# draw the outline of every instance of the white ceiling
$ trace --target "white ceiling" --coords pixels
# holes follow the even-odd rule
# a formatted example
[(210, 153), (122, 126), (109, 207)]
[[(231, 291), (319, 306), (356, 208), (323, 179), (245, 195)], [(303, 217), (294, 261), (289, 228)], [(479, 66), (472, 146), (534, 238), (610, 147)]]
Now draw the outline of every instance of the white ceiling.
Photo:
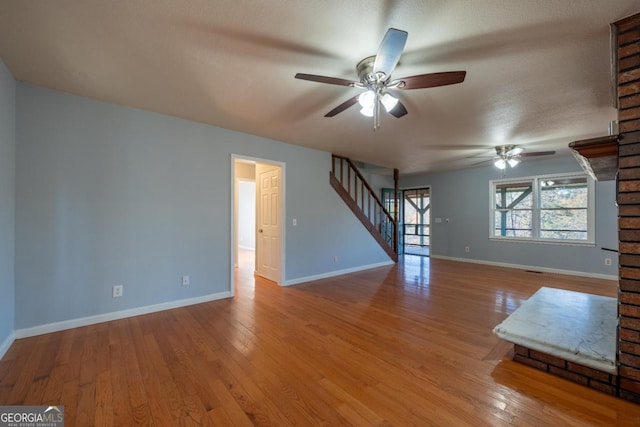
[[(508, 143), (522, 145), (528, 152), (554, 149), (567, 155), (569, 141), (606, 135), (608, 122), (615, 119), (611, 73), (610, 23), (640, 11), (638, 0), (476, 0), (470, 1), (280, 0), (235, 0), (203, 1), (171, 0), (0, 0), (0, 56), (16, 79), (59, 90), (349, 156), (360, 161), (400, 169), (401, 174), (468, 167), (480, 159), (466, 157), (492, 154), (492, 146)], [(410, 113), (399, 120), (385, 113), (380, 131), (373, 132), (371, 119), (361, 116), (355, 106), (330, 119), (323, 117), (329, 110), (358, 93), (358, 89), (293, 79), (297, 72), (357, 80), (355, 65), (363, 58), (375, 54), (389, 26), (409, 32), (405, 51), (392, 77), (466, 69), (467, 77), (463, 84), (400, 92), (400, 98)]]

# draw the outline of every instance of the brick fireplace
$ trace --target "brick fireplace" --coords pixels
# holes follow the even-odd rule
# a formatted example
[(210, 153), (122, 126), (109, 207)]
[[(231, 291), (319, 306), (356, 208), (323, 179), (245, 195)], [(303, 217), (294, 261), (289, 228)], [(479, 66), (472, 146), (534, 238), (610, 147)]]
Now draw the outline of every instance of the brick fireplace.
[(616, 353), (617, 375), (584, 366), (519, 344), (515, 345), (514, 360), (567, 379), (640, 404), (640, 13), (612, 24), (616, 57), (617, 106), (619, 131), (617, 136), (606, 137), (574, 142), (570, 145), (583, 167), (593, 175), (611, 179), (617, 169), (617, 190), (619, 245), (619, 273)]
[(640, 403), (640, 13), (613, 23), (616, 31), (618, 99), (619, 142), (618, 153), (618, 193), (617, 197), (619, 213), (619, 289), (618, 364), (619, 396), (625, 399)]

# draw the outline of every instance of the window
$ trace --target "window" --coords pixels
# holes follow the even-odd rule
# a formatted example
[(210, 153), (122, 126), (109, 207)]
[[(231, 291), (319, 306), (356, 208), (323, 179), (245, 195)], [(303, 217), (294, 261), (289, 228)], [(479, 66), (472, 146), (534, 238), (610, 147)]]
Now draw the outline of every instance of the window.
[(506, 239), (585, 243), (594, 243), (594, 185), (592, 180), (582, 173), (571, 175), (559, 175), (491, 181), (492, 196), (491, 211), (491, 238)]

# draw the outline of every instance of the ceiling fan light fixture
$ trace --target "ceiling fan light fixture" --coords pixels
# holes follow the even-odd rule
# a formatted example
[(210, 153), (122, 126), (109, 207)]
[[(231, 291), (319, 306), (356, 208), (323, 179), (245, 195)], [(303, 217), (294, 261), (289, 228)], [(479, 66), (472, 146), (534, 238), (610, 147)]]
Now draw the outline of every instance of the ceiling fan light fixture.
[(520, 160), (515, 158), (511, 158), (507, 160), (507, 161), (510, 167), (512, 168), (516, 166), (520, 163)]
[(372, 105), (370, 106), (369, 106), (361, 108), (360, 113), (365, 116), (368, 117), (373, 117), (374, 111), (373, 105)]
[(373, 107), (375, 100), (375, 95), (374, 91), (370, 90), (367, 90), (359, 95), (358, 97), (358, 101), (361, 106), (365, 109), (370, 110), (373, 112)]
[(505, 169), (507, 164), (505, 160), (501, 158), (497, 160), (496, 160), (494, 164), (497, 168), (502, 170)]
[(390, 112), (397, 105), (398, 101), (398, 99), (388, 93), (386, 93), (381, 97), (381, 102), (385, 108), (387, 112)]

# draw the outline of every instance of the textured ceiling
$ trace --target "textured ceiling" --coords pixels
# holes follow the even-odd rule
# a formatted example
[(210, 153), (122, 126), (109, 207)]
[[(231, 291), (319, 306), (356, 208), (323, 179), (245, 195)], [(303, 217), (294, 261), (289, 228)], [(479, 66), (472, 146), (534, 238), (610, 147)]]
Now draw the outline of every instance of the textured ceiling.
[[(0, 56), (16, 79), (75, 94), (175, 116), (286, 142), (320, 149), (409, 173), (468, 167), (480, 160), (469, 156), (491, 155), (493, 146), (506, 143), (521, 145), (528, 151), (556, 149), (559, 155), (568, 153), (567, 144), (574, 140), (606, 135), (608, 122), (615, 119), (611, 73), (610, 23), (640, 11), (638, 0), (500, 0), (446, 1), (302, 0), (298, 1), (72, 0), (13, 1), (0, 0)], [(373, 133), (372, 120), (360, 115), (355, 106), (332, 118), (322, 117), (332, 108), (358, 93), (358, 89), (293, 79), (297, 72), (357, 79), (355, 65), (363, 58), (375, 54), (388, 27), (409, 31), (408, 42), (393, 77), (465, 69), (467, 74), (464, 84), (400, 92), (400, 98), (410, 113), (399, 119), (383, 114), (381, 129)]]

